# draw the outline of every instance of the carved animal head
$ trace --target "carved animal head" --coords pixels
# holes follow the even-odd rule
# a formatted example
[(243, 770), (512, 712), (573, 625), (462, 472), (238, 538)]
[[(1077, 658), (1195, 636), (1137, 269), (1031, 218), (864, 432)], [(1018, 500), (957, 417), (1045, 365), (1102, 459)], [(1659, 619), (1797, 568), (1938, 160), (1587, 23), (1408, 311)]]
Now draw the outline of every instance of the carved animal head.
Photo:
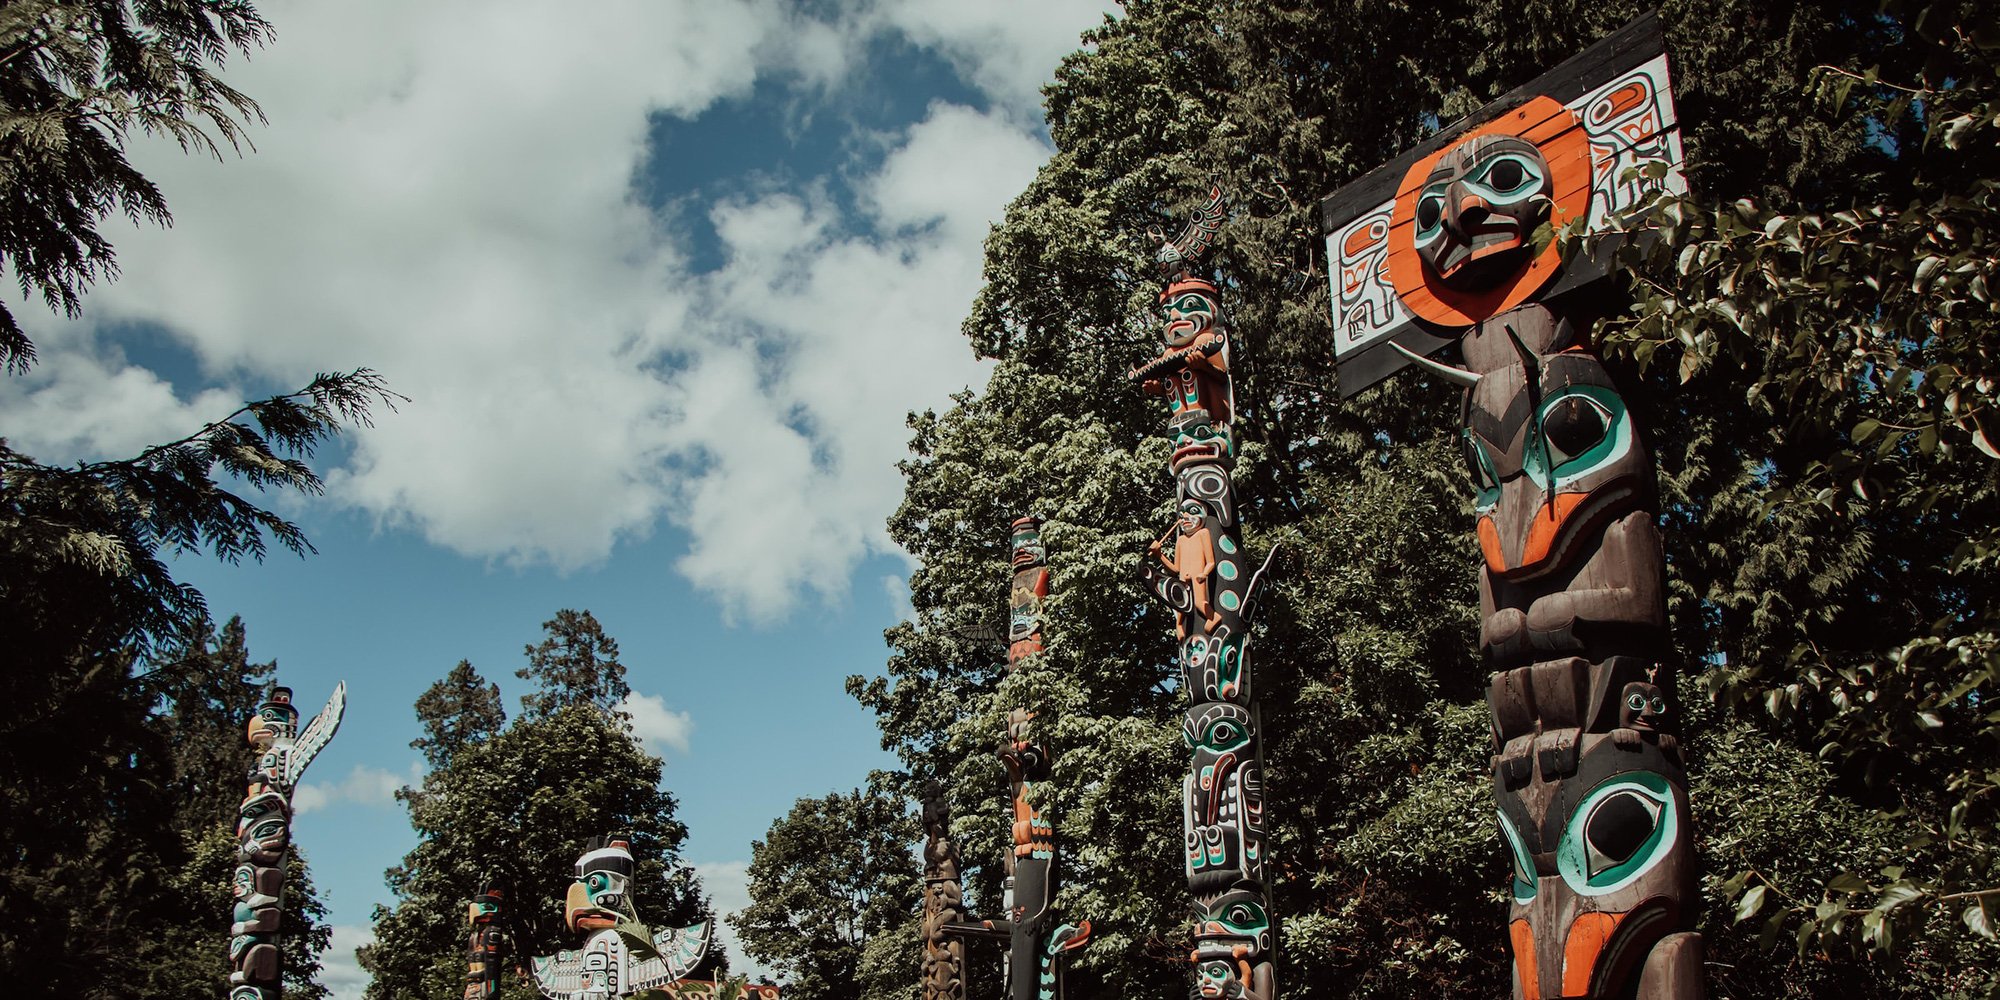
[(489, 881), (468, 904), (468, 921), (476, 926), (490, 924), (498, 919), (501, 909), (503, 892), (500, 886)]
[(1578, 346), (1568, 322), (1558, 323), (1540, 306), (1528, 306), (1502, 316), (1467, 334), (1462, 342), (1475, 379), (1466, 396), (1464, 448), (1477, 490), (1475, 505), (1478, 535), (1488, 571), (1507, 579), (1530, 579), (1565, 565), (1582, 552), (1610, 520), (1651, 501), (1651, 467), (1625, 403), (1599, 359)]
[(565, 901), (565, 920), (572, 931), (594, 931), (615, 926), (620, 918), (636, 919), (632, 902), (630, 885), (636, 867), (627, 840), (616, 837), (592, 838), (575, 865), (575, 880), (569, 888)]

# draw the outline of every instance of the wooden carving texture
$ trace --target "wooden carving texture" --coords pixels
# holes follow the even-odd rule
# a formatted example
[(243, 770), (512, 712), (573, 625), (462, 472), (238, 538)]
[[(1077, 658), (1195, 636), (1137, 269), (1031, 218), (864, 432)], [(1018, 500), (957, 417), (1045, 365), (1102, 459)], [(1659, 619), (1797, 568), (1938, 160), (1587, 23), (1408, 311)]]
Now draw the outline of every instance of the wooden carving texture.
[[(1676, 659), (1668, 640), (1655, 471), (1619, 389), (1584, 339), (1591, 318), (1584, 304), (1613, 261), (1600, 247), (1565, 259), (1549, 231), (1573, 222), (1611, 242), (1627, 238), (1608, 222), (1663, 191), (1685, 191), (1670, 76), (1658, 20), (1650, 14), (1323, 201), (1323, 224), (1342, 259), (1336, 290), (1337, 356), (1348, 395), (1410, 362), (1464, 387), (1464, 448), (1476, 487), (1476, 528), (1481, 552), (1482, 656), (1489, 668), (1494, 794), (1503, 846), (1512, 870), (1508, 921), (1516, 998), (1622, 998), (1696, 1000), (1703, 995), (1687, 785), (1677, 728)], [(1465, 360), (1464, 370), (1421, 358), (1455, 339)]]
[(480, 893), (468, 904), (468, 921), (470, 926), (466, 983), (463, 994), (464, 1000), (486, 1000), (498, 994), (508, 936), (500, 925), (503, 893), (499, 886), (489, 883), (481, 888)]
[(233, 905), (230, 944), (229, 1000), (277, 1000), (281, 995), (282, 897), (291, 840), (292, 793), (305, 769), (335, 734), (344, 710), (344, 684), (337, 684), (325, 708), (301, 731), (290, 688), (275, 687), (246, 727), (246, 740), (259, 755), (248, 776), (246, 794), (239, 807), (238, 864), (232, 876)]
[[(1060, 920), (1053, 907), (1059, 885), (1054, 827), (1032, 801), (1032, 785), (1049, 779), (1052, 759), (1046, 746), (1034, 740), (1031, 727), (1036, 714), (1027, 707), (1018, 707), (1008, 712), (1006, 737), (997, 752), (1010, 777), (1012, 849), (1006, 860), (1011, 888), (1011, 907), (1005, 919), (970, 920), (939, 925), (946, 934), (1007, 941), (1007, 988), (1009, 1000), (1058, 1000), (1063, 994), (1062, 955), (1086, 945), (1092, 928), (1088, 920), (1073, 924)], [(1043, 651), (1041, 607), (1049, 592), (1049, 573), (1037, 518), (1025, 517), (1013, 521), (1010, 532), (1012, 574), (1008, 654), (1009, 672)]]
[[(1274, 931), (1265, 861), (1261, 739), (1249, 652), (1254, 599), (1262, 569), (1254, 573), (1244, 546), (1232, 478), (1234, 399), (1229, 369), (1230, 341), (1217, 286), (1186, 271), (1193, 253), (1161, 251), (1170, 284), (1160, 298), (1167, 317), (1162, 353), (1131, 373), (1146, 391), (1169, 400), (1168, 433), (1175, 446), (1170, 463), (1177, 485), (1176, 519), (1150, 547), (1140, 573), (1151, 593), (1175, 611), (1182, 688), (1189, 694), (1182, 735), (1193, 756), (1183, 790), (1184, 868), (1193, 903), (1195, 996), (1209, 1000), (1275, 1000)], [(1190, 227), (1204, 246), (1222, 217), (1218, 191)]]
[(923, 1000), (965, 1000), (963, 938), (947, 932), (946, 927), (966, 920), (956, 846), (951, 840), (948, 807), (941, 797), (935, 794), (925, 801), (922, 814), (926, 834), (923, 919), (924, 951), (921, 976)]
[(1476, 521), (1481, 544), (1482, 654), (1491, 668), (1494, 794), (1503, 836), (1514, 869), (1509, 916), (1517, 998), (1630, 997), (1690, 1000), (1701, 996), (1701, 943), (1691, 928), (1695, 897), (1686, 775), (1677, 729), (1676, 664), (1667, 636), (1654, 469), (1616, 387), (1569, 318), (1543, 304), (1527, 304), (1474, 326), (1460, 341), (1470, 370), (1481, 376), (1465, 395), (1466, 449), (1480, 487)]

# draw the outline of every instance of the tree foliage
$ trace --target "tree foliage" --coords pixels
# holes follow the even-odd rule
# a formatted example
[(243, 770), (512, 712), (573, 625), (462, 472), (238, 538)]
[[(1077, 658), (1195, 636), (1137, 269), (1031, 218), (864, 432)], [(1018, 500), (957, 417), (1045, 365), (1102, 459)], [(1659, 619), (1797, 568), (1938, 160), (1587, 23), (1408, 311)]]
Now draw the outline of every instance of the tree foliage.
[(516, 672), (517, 677), (537, 683), (538, 689), (521, 697), (524, 719), (541, 719), (565, 708), (577, 706), (593, 708), (611, 718), (627, 720), (621, 704), (630, 692), (617, 644), (588, 611), (562, 610), (552, 619), (542, 624), (547, 636), (541, 643), (524, 648), (528, 664)]
[[(570, 697), (576, 691), (608, 692), (625, 669), (616, 662), (616, 645), (587, 612), (564, 611), (546, 625), (548, 640), (527, 650), (532, 667), (538, 652), (576, 648), (571, 639), (587, 634), (590, 658), (572, 658), (564, 671), (536, 674), (546, 685), (523, 700), (548, 709), (505, 723), (495, 688), (463, 660), (416, 702), (425, 735), (416, 743), (433, 765), (419, 786), (398, 792), (421, 842), (385, 877), (398, 902), (374, 911), (376, 942), (359, 950), (361, 964), (374, 975), (368, 997), (452, 999), (463, 995), (467, 933), (465, 906), (485, 880), (498, 878), (507, 888), (504, 909), (513, 962), (525, 969), (528, 957), (576, 946), (563, 924), (561, 901), (572, 879), (572, 864), (590, 837), (626, 833), (638, 865), (633, 884), (639, 919), (655, 927), (687, 925), (701, 919), (708, 908), (696, 876), (678, 858), (687, 828), (675, 818), (676, 800), (660, 786), (663, 762), (645, 752), (623, 721), (592, 700)], [(531, 985), (514, 981), (508, 989), (533, 997)]]
[[(229, 972), (230, 878), (236, 864), (235, 821), (252, 755), (241, 729), (262, 699), (274, 665), (249, 663), (243, 625), (234, 619), (219, 632), (199, 624), (134, 674), (129, 655), (91, 661), (48, 716), (10, 713), (0, 732), (0, 766), (9, 778), (0, 788), (0, 913), (0, 979), (22, 995), (100, 997), (211, 993)], [(284, 959), (287, 990), (309, 999), (325, 995), (312, 981), (331, 934), (301, 853), (295, 848), (285, 892)]]
[(729, 917), (747, 953), (786, 977), (785, 995), (803, 1000), (859, 1000), (864, 997), (913, 998), (917, 979), (917, 905), (922, 891), (910, 845), (919, 837), (916, 818), (902, 798), (872, 783), (868, 789), (798, 800), (788, 814), (774, 822), (762, 840), (753, 841), (748, 874), (749, 907)]
[(1704, 559), (1713, 574), (1694, 578), (1725, 664), (1707, 677), (1717, 699), (1791, 740), (1855, 782), (1854, 797), (1891, 818), (1898, 849), (1818, 873), (1803, 886), (1777, 884), (1763, 870), (1741, 867), (1724, 886), (1742, 919), (1759, 915), (1764, 938), (1791, 937), (1803, 952), (1857, 945), (1879, 954), (1959, 951), (1990, 964), (2000, 904), (2000, 715), (1992, 707), (2000, 680), (2000, 412), (2000, 309), (1993, 286), (2000, 281), (1999, 22), (1988, 4), (1892, 2), (1883, 8), (1891, 39), (1867, 64), (1822, 66), (1810, 93), (1836, 114), (1896, 137), (1892, 175), (1828, 199), (1669, 199), (1642, 218), (1666, 237), (1650, 251), (1627, 253), (1635, 284), (1632, 310), (1608, 323), (1609, 350), (1670, 375), (1691, 404), (1673, 414), (1684, 425), (1711, 418), (1702, 404), (1727, 397), (1738, 430), (1706, 447), (1705, 462), (1739, 470), (1741, 503), (1730, 515), (1763, 552), (1784, 544), (1780, 559), (1743, 559), (1740, 546)]
[[(1171, 229), (1217, 179), (1234, 203), (1214, 256), (1234, 329), (1240, 501), (1251, 549), (1286, 548), (1253, 655), (1267, 742), (1267, 814), (1288, 996), (1505, 996), (1504, 859), (1492, 826), (1466, 474), (1454, 444), (1457, 398), (1411, 372), (1344, 403), (1336, 395), (1316, 198), (1582, 48), (1650, 5), (1549, 0), (1424, 4), (1130, 0), (1044, 92), (1055, 153), (988, 238), (985, 280), (964, 332), (996, 365), (984, 391), (912, 420), (914, 453), (891, 535), (920, 562), (911, 579), (913, 619), (891, 630), (887, 676), (849, 681), (913, 776), (946, 782), (976, 910), (997, 905), (1007, 786), (992, 753), (1007, 707), (1034, 705), (1056, 755), (1054, 778), (1037, 788), (1065, 846), (1062, 911), (1097, 928), (1071, 979), (1079, 995), (1158, 995), (1186, 987), (1179, 786), (1184, 771), (1169, 619), (1144, 601), (1133, 571), (1171, 512), (1162, 415), (1124, 376), (1158, 348), (1147, 231)], [(1660, 467), (1675, 637), (1699, 676), (1688, 729), (1705, 877), (1702, 925), (1719, 996), (1974, 996), (1993, 986), (1992, 888), (1993, 726), (1994, 471), (1979, 442), (1992, 391), (1993, 16), (1979, 4), (1822, 0), (1778, 7), (1745, 0), (1679, 0), (1664, 7), (1694, 196), (1659, 209), (1667, 238), (1651, 262), (1635, 261), (1631, 307), (1606, 323), (1607, 349)], [(1054, 580), (1042, 662), (1009, 677), (986, 639), (1006, 608), (1006, 525), (1026, 513), (1041, 516)], [(1738, 921), (1751, 891), (1775, 920)]]
[[(247, 141), (242, 126), (263, 118), (255, 103), (213, 73), (233, 53), (246, 55), (269, 39), (273, 29), (249, 3), (232, 0), (167, 0), (92, 2), (81, 0), (23, 0), (0, 7), (0, 220), (0, 256), (25, 295), (41, 297), (50, 309), (77, 316), (85, 287), (117, 273), (116, 253), (97, 225), (114, 211), (133, 220), (169, 225), (171, 218), (161, 191), (125, 159), (125, 147), (134, 132), (170, 137), (186, 150), (219, 156), (223, 145), (236, 150)], [(5, 305), (0, 303), (0, 362), (12, 373), (26, 370), (35, 359), (34, 345)]]

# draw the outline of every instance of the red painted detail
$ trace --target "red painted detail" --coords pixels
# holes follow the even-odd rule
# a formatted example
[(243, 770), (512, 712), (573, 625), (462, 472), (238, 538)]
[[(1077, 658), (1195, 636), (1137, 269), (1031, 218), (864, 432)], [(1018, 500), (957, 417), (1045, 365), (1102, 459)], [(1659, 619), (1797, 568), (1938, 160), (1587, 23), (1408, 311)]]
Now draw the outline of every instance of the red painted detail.
[(1532, 927), (1526, 919), (1516, 919), (1509, 924), (1510, 937), (1513, 949), (1515, 969), (1519, 980), (1522, 1000), (1541, 1000), (1534, 936)]
[(1563, 997), (1583, 997), (1588, 995), (1592, 976), (1600, 956), (1627, 913), (1591, 912), (1579, 915), (1572, 924), (1565, 945), (1563, 976)]

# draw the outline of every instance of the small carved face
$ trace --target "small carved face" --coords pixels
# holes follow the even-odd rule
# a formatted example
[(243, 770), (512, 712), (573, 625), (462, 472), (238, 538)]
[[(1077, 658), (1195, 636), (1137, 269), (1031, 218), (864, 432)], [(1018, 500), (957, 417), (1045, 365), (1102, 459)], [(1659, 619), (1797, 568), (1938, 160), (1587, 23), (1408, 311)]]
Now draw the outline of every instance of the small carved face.
[(1184, 535), (1191, 535), (1201, 529), (1205, 512), (1203, 505), (1198, 501), (1189, 499), (1182, 502), (1179, 511), (1179, 530)]
[(1417, 197), (1413, 230), (1414, 247), (1430, 271), (1451, 287), (1467, 290), (1484, 287), (1525, 265), (1532, 251), (1528, 237), (1550, 215), (1550, 167), (1534, 144), (1513, 136), (1489, 135), (1472, 138), (1445, 155), (1434, 167)]
[(1011, 534), (1011, 563), (1017, 569), (1032, 565), (1039, 565), (1046, 562), (1046, 549), (1040, 537), (1037, 523), (1029, 520), (1027, 524), (1017, 522)]
[(1164, 336), (1169, 347), (1178, 348), (1187, 346), (1203, 333), (1213, 329), (1217, 324), (1220, 311), (1216, 289), (1206, 281), (1190, 279), (1172, 285), (1162, 298), (1167, 318)]
[(1198, 961), (1217, 959), (1256, 958), (1271, 949), (1271, 923), (1262, 896), (1244, 889), (1224, 893), (1207, 906), (1197, 906), (1195, 956)]
[(1656, 685), (1644, 682), (1630, 682), (1623, 688), (1620, 707), (1620, 727), (1643, 731), (1662, 732), (1667, 728), (1666, 716), (1668, 708), (1662, 689)]

